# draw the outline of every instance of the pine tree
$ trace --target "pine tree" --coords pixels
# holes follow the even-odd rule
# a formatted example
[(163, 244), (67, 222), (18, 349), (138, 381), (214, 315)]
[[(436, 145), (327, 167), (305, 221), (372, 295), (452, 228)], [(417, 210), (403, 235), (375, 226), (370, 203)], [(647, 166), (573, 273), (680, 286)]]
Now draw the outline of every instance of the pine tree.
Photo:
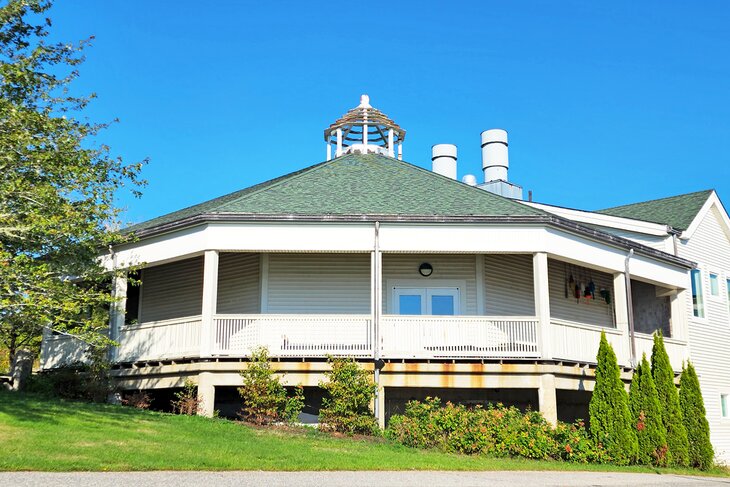
[(667, 433), (668, 459), (670, 465), (688, 466), (688, 439), (687, 432), (683, 423), (682, 412), (680, 408), (678, 392), (674, 382), (674, 374), (666, 351), (661, 333), (657, 332), (654, 336), (654, 342), (651, 362), (652, 374), (656, 385), (659, 401), (661, 405), (661, 418)]
[(591, 434), (595, 441), (601, 444), (609, 456), (618, 464), (628, 464), (635, 461), (638, 451), (638, 443), (636, 434), (633, 429), (631, 415), (628, 404), (628, 397), (623, 383), (620, 377), (620, 373), (615, 353), (602, 332), (598, 352), (594, 391), (589, 405), (590, 427)]
[(706, 417), (706, 413), (698, 379), (696, 372), (692, 364), (688, 362), (682, 373), (680, 380), (679, 402), (683, 417), (684, 425), (687, 432), (689, 448), (688, 453), (690, 466), (706, 470), (713, 466), (714, 451), (710, 439), (709, 425)]
[(633, 375), (629, 396), (629, 403), (635, 427), (638, 441), (638, 463), (645, 464), (652, 464), (662, 466), (667, 464), (667, 450), (666, 431), (661, 419), (661, 412), (656, 387), (652, 376), (649, 362), (644, 354), (641, 362), (637, 367)]

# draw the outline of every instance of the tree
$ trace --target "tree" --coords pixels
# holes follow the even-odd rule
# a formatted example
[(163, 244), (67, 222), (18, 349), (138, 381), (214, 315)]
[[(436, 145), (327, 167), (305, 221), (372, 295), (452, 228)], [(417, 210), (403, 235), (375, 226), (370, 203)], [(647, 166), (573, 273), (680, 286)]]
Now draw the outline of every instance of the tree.
[(690, 466), (706, 470), (713, 467), (714, 453), (710, 438), (710, 432), (699, 382), (694, 366), (689, 361), (683, 369), (680, 381), (679, 401), (685, 428), (688, 436), (688, 457)]
[(103, 145), (96, 145), (94, 140), (108, 124), (96, 124), (77, 118), (95, 95), (77, 96), (71, 95), (71, 85), (83, 60), (81, 53), (92, 38), (76, 44), (46, 42), (51, 21), (43, 16), (52, 4), (47, 0), (10, 0), (0, 11), (0, 194), (0, 344), (8, 348), (11, 358), (19, 348), (37, 346), (44, 326), (51, 325), (55, 330), (73, 334), (93, 344), (104, 345), (108, 343), (104, 332), (108, 322), (107, 308), (113, 303), (109, 283), (110, 276), (99, 261), (100, 250), (125, 239), (119, 232), (119, 210), (115, 205), (115, 196), (122, 187), (128, 187), (136, 196), (144, 182), (138, 178), (143, 162), (126, 165)]
[(328, 361), (332, 370), (325, 372), (328, 381), (319, 384), (328, 394), (323, 400), (323, 404), (319, 416), (321, 428), (347, 433), (374, 434), (378, 432), (379, 428), (370, 406), (375, 394), (376, 386), (373, 382), (368, 371), (362, 369), (354, 359), (336, 358), (329, 357)]
[(654, 336), (651, 364), (652, 374), (656, 385), (659, 401), (661, 405), (661, 418), (667, 433), (668, 459), (670, 464), (680, 466), (688, 466), (688, 442), (687, 431), (684, 427), (677, 389), (674, 382), (674, 374), (664, 344), (661, 332), (657, 332)]
[(629, 404), (636, 431), (638, 442), (638, 453), (637, 462), (643, 464), (666, 465), (667, 459), (667, 449), (666, 432), (662, 423), (660, 407), (656, 387), (652, 376), (649, 362), (645, 354), (634, 372), (629, 393)]
[(600, 444), (616, 464), (629, 464), (636, 460), (638, 449), (637, 437), (632, 426), (631, 415), (628, 404), (628, 397), (623, 383), (620, 377), (620, 370), (618, 366), (616, 356), (603, 331), (601, 335), (595, 374), (595, 386), (589, 406), (590, 426), (590, 432), (595, 441)]

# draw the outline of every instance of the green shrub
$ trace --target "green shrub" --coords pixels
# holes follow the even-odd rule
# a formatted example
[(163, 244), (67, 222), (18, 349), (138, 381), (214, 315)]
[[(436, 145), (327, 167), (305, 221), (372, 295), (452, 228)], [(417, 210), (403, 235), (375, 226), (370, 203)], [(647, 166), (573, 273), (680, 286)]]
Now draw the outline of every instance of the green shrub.
[(107, 358), (107, 350), (103, 348), (93, 348), (86, 353), (90, 358), (89, 363), (77, 363), (41, 372), (32, 376), (29, 380), (27, 390), (36, 393), (69, 399), (95, 402), (100, 403), (106, 402), (114, 389), (110, 375), (111, 365)]
[(286, 389), (281, 383), (280, 379), (272, 369), (267, 349), (262, 347), (252, 351), (248, 367), (240, 373), (243, 379), (243, 386), (238, 389), (243, 401), (241, 416), (244, 420), (258, 424), (269, 424), (283, 421), (292, 422), (296, 420), (303, 407), (303, 390), (300, 386), (295, 388), (294, 397), (288, 397)]
[(596, 444), (589, 432), (585, 429), (585, 424), (581, 419), (572, 424), (562, 423), (558, 423), (554, 431), (555, 438), (560, 447), (559, 449), (560, 455), (563, 460), (575, 463), (609, 463), (611, 459), (607, 454), (601, 445)]
[(666, 351), (661, 333), (657, 332), (654, 336), (654, 340), (651, 363), (652, 373), (657, 390), (659, 401), (661, 405), (661, 419), (666, 430), (668, 449), (668, 461), (669, 465), (684, 466), (689, 465), (688, 451), (689, 447), (687, 432), (684, 425), (680, 408), (678, 392), (674, 382), (674, 374)]
[(629, 403), (638, 441), (638, 463), (665, 466), (667, 462), (667, 453), (668, 449), (666, 437), (666, 431), (662, 422), (658, 395), (651, 372), (649, 363), (644, 355), (641, 362), (634, 371), (629, 396)]
[(698, 379), (696, 372), (692, 364), (688, 362), (681, 375), (680, 382), (679, 401), (684, 423), (688, 436), (688, 456), (690, 466), (704, 470), (710, 469), (713, 465), (714, 453), (710, 438), (709, 424), (706, 418), (706, 413)]
[(341, 432), (351, 434), (366, 434), (370, 435), (379, 433), (379, 427), (370, 407), (375, 395), (376, 387), (367, 371), (361, 368), (354, 359), (336, 358), (329, 357), (328, 362), (331, 367), (330, 371), (325, 372), (328, 381), (320, 383), (320, 387), (326, 391), (327, 395), (324, 399), (319, 415), (320, 429)]
[(604, 332), (601, 333), (595, 376), (595, 385), (589, 407), (590, 421), (590, 431), (594, 441), (604, 449), (607, 456), (612, 462), (622, 465), (631, 463), (636, 459), (638, 448), (637, 438), (632, 425), (631, 415), (628, 404), (628, 397), (622, 381), (615, 353), (607, 340)]

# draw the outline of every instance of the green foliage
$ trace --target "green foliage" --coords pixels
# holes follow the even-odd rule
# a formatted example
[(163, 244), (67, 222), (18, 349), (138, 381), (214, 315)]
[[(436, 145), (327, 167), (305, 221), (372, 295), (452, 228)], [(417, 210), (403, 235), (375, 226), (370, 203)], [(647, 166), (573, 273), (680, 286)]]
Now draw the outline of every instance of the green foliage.
[(684, 426), (677, 388), (674, 382), (674, 374), (666, 351), (661, 333), (657, 332), (654, 336), (651, 363), (652, 373), (656, 386), (659, 402), (661, 406), (661, 416), (663, 425), (666, 430), (668, 449), (668, 465), (685, 466), (689, 465), (688, 449), (689, 449), (687, 432)]
[(694, 366), (688, 362), (681, 375), (680, 382), (679, 401), (684, 423), (688, 436), (689, 450), (688, 448), (689, 465), (703, 470), (707, 470), (713, 467), (714, 453), (710, 438), (710, 432), (699, 382)]
[(87, 355), (91, 358), (89, 363), (79, 363), (53, 369), (31, 376), (28, 385), (29, 392), (69, 399), (103, 403), (107, 401), (110, 394), (114, 391), (110, 375), (110, 364), (107, 359), (105, 351), (101, 349), (96, 351), (90, 351)]
[(353, 359), (337, 358), (329, 357), (328, 362), (332, 369), (326, 372), (327, 381), (319, 384), (327, 392), (319, 416), (321, 429), (353, 434), (376, 434), (380, 431), (371, 409), (371, 404), (375, 395), (376, 387), (371, 378), (369, 373), (360, 367)]
[(615, 354), (602, 331), (600, 340), (595, 377), (595, 385), (589, 407), (590, 421), (590, 431), (594, 440), (601, 445), (613, 462), (619, 464), (629, 464), (635, 461), (638, 451), (638, 442), (632, 423), (631, 415), (628, 404), (628, 397), (623, 383), (620, 377), (620, 372)]
[(518, 408), (490, 405), (485, 408), (478, 406), (472, 408), (447, 402), (444, 406), (438, 398), (427, 398), (424, 402), (410, 401), (407, 405), (404, 414), (392, 416), (385, 432), (387, 438), (410, 447), (433, 448), (448, 452), (505, 457), (509, 456), (543, 460), (560, 459), (581, 463), (605, 461), (605, 456), (601, 449), (597, 449), (581, 422), (573, 425), (560, 424), (554, 430), (540, 413), (532, 411), (522, 412)]
[(299, 386), (295, 388), (293, 397), (288, 397), (286, 389), (281, 383), (279, 376), (272, 370), (267, 348), (260, 347), (252, 351), (248, 367), (240, 372), (243, 379), (243, 386), (238, 390), (243, 400), (242, 418), (247, 421), (258, 424), (270, 424), (283, 421), (292, 422), (296, 421), (304, 405), (303, 389)]
[(191, 416), (196, 415), (200, 412), (202, 404), (197, 395), (197, 387), (195, 383), (189, 379), (185, 379), (182, 391), (174, 393), (175, 399), (170, 402), (174, 413)]
[(114, 303), (108, 283), (109, 277), (97, 259), (99, 250), (124, 239), (119, 233), (119, 211), (115, 206), (115, 195), (122, 186), (130, 186), (135, 194), (143, 182), (137, 178), (142, 164), (124, 165), (120, 159), (111, 155), (108, 147), (95, 143), (106, 124), (90, 123), (81, 112), (94, 96), (73, 96), (70, 90), (83, 58), (81, 53), (89, 41), (76, 44), (47, 42), (51, 21), (44, 17), (52, 2), (40, 0), (9, 0), (0, 9), (0, 189), (0, 343), (9, 350), (11, 361), (16, 349), (37, 349), (43, 326), (74, 334), (92, 345), (109, 344), (104, 331), (108, 324), (108, 307)]
[(668, 449), (665, 429), (661, 419), (661, 412), (656, 387), (652, 376), (649, 362), (644, 354), (641, 362), (634, 371), (629, 396), (629, 403), (638, 440), (638, 463), (665, 466), (667, 462), (667, 455)]

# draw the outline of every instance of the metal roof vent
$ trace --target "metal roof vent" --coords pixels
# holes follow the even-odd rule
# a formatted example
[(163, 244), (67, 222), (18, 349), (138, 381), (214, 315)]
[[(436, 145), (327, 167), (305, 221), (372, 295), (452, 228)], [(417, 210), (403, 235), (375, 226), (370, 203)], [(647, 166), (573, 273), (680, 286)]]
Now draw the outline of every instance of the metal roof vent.
[(439, 144), (432, 146), (432, 170), (436, 173), (452, 179), (457, 179), (457, 146), (450, 144)]
[(463, 183), (470, 186), (477, 186), (477, 179), (475, 175), (471, 174), (467, 174), (462, 177), (462, 183)]
[(335, 157), (339, 157), (345, 154), (356, 153), (374, 153), (394, 157), (397, 149), (398, 159), (402, 159), (402, 143), (405, 137), (405, 131), (380, 111), (371, 106), (369, 96), (363, 93), (357, 107), (349, 110), (346, 114), (331, 125), (324, 132), (324, 138), (326, 142), (327, 160), (332, 159), (332, 148), (335, 147)]

